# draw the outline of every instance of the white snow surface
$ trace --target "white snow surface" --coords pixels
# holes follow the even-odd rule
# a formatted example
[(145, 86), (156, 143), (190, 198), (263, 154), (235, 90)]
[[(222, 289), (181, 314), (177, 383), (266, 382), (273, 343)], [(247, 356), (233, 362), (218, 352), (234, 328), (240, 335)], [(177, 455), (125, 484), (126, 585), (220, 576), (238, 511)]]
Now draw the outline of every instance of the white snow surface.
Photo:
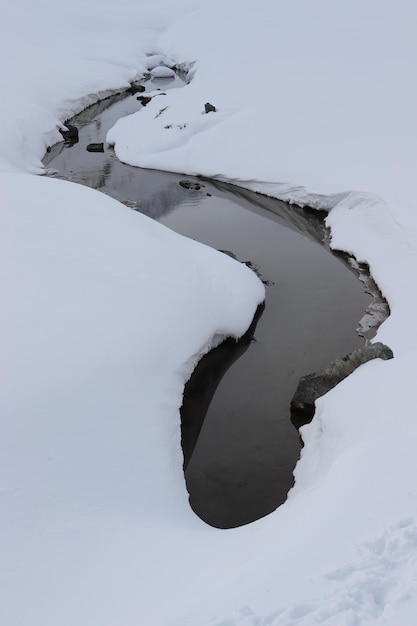
[[(417, 8), (411, 0), (272, 1), (132, 0), (15, 1), (3, 6), (0, 27), (2, 95), (0, 103), (1, 276), (2, 386), (0, 433), (0, 623), (5, 625), (196, 626), (345, 626), (414, 624), (417, 616), (417, 418), (413, 392), (417, 352), (417, 232), (416, 199), (417, 93), (415, 76)], [(73, 113), (168, 59), (188, 70), (188, 85), (168, 92), (160, 116), (157, 98), (135, 115), (117, 123), (108, 136), (120, 158), (133, 164), (225, 179), (294, 202), (328, 209), (333, 245), (367, 262), (392, 311), (376, 335), (394, 350), (394, 360), (368, 362), (319, 401), (313, 422), (301, 430), (305, 444), (288, 501), (272, 514), (255, 523), (228, 532), (212, 529), (196, 518), (189, 507), (182, 472), (178, 410), (184, 382), (199, 356), (226, 334), (241, 336), (264, 295), (263, 286), (247, 268), (211, 249), (181, 237), (92, 190), (40, 176), (45, 148), (61, 138), (56, 128)], [(216, 113), (203, 114), (207, 100), (216, 106)]]

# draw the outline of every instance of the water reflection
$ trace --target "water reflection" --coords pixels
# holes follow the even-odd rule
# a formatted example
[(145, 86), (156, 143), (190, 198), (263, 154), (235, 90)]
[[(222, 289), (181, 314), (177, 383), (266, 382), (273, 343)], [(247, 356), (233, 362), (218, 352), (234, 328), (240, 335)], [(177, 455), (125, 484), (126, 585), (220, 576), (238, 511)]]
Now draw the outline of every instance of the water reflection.
[[(141, 109), (141, 105), (136, 96), (125, 92), (110, 97), (91, 106), (68, 121), (79, 129), (77, 146), (66, 142), (56, 143), (45, 156), (43, 162), (48, 171), (53, 168), (55, 175), (99, 190), (142, 212), (156, 220), (183, 202), (198, 202), (205, 194), (204, 190), (187, 190), (178, 185), (179, 175), (167, 173), (163, 175), (158, 171), (141, 169), (121, 163), (115, 156), (113, 149), (106, 145), (106, 134), (119, 118), (136, 112)], [(180, 77), (170, 81), (158, 80), (149, 80), (144, 83), (149, 91), (172, 89), (184, 84)], [(86, 147), (91, 144), (104, 142), (104, 152), (89, 152)]]
[(184, 391), (183, 403), (181, 409), (181, 438), (184, 461), (184, 470), (186, 471), (195, 448), (210, 404), (220, 382), (227, 371), (233, 364), (238, 359), (244, 354), (254, 340), (254, 336), (257, 324), (266, 306), (262, 304), (258, 308), (251, 325), (245, 334), (237, 341), (230, 338), (204, 356), (200, 361), (186, 385)]
[(353, 272), (342, 260), (332, 255), (319, 243), (324, 237), (323, 224), (315, 212), (293, 207), (290, 222), (287, 218), (288, 206), (271, 200), (261, 207), (255, 195), (235, 194), (231, 189), (204, 181), (211, 196), (202, 198), (197, 206), (181, 205), (161, 218), (161, 222), (179, 232), (222, 250), (229, 250), (241, 261), (249, 261), (258, 268), (266, 284), (266, 307), (256, 327), (256, 340), (240, 352), (238, 360), (233, 344), (225, 345), (224, 350), (231, 349), (229, 357), (234, 367), (228, 367), (226, 355), (222, 355), (214, 373), (208, 375), (202, 365), (199, 392), (206, 395), (204, 411), (197, 411), (192, 454), (186, 449), (186, 480), (192, 509), (209, 524), (222, 528), (242, 525), (268, 514), (284, 501), (293, 483), (292, 473), (300, 452), (299, 436), (290, 419), (290, 402), (301, 376), (324, 367), (338, 357), (364, 344), (354, 329), (370, 301)]

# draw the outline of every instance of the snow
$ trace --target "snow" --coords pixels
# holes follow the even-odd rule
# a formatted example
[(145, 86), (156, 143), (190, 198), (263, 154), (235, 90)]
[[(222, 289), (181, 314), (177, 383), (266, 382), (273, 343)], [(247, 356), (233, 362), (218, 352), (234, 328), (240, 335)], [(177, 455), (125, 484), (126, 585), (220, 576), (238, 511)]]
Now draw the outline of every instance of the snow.
[[(17, 0), (2, 9), (1, 31), (0, 178), (1, 197), (2, 367), (0, 498), (1, 581), (0, 618), (8, 626), (61, 624), (193, 626), (396, 625), (414, 623), (417, 612), (417, 495), (415, 486), (417, 425), (413, 390), (417, 347), (415, 318), (417, 265), (415, 75), (417, 9), (411, 0), (358, 2), (243, 0), (225, 3), (182, 0), (71, 2), (71, 12), (62, 0), (35, 3)], [(217, 252), (179, 236), (90, 189), (38, 176), (45, 147), (61, 139), (58, 128), (68, 116), (111, 91), (122, 89), (149, 70), (177, 64), (189, 72), (187, 86), (167, 92), (162, 115), (156, 98), (137, 114), (118, 122), (107, 136), (121, 159), (136, 165), (215, 177), (298, 203), (328, 208), (333, 245), (367, 262), (392, 311), (376, 335), (394, 350), (394, 360), (368, 362), (319, 401), (313, 422), (301, 430), (305, 444), (288, 501), (272, 514), (239, 530), (219, 531), (204, 525), (189, 509), (182, 473), (178, 414), (184, 382), (201, 354), (225, 335), (242, 335), (265, 291), (248, 268)], [(207, 100), (217, 112), (203, 113)]]
[(165, 69), (167, 68), (170, 69), (175, 66), (175, 60), (171, 59), (165, 55), (159, 54), (152, 54), (147, 56), (145, 63), (147, 69), (152, 71), (156, 68)]
[(158, 67), (153, 68), (150, 73), (153, 78), (165, 78), (163, 79), (175, 78), (175, 72), (171, 69), (168, 67), (160, 66), (156, 66)]

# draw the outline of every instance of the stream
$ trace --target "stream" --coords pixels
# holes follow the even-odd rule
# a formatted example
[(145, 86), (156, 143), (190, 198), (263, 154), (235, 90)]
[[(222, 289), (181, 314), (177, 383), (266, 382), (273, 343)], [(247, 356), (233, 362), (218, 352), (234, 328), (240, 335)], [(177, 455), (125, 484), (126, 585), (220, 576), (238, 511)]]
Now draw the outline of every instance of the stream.
[[(182, 439), (185, 475), (191, 507), (206, 523), (219, 528), (236, 527), (260, 518), (274, 510), (284, 501), (293, 483), (293, 470), (300, 454), (301, 445), (299, 433), (291, 421), (290, 402), (301, 376), (322, 368), (339, 357), (365, 344), (356, 329), (372, 299), (345, 258), (331, 253), (325, 244), (324, 213), (294, 206), (222, 183), (175, 174), (136, 168), (120, 163), (105, 142), (107, 130), (121, 117), (141, 108), (137, 95), (122, 93), (90, 107), (69, 121), (79, 129), (78, 141), (56, 143), (45, 156), (44, 163), (49, 175), (84, 184), (104, 192), (178, 232), (230, 254), (254, 268), (266, 286), (266, 303), (259, 310), (250, 330), (239, 342), (228, 340), (201, 360), (185, 389), (182, 411)], [(177, 79), (152, 81), (149, 90), (177, 87), (182, 81)], [(103, 152), (89, 152), (86, 145), (104, 141)]]

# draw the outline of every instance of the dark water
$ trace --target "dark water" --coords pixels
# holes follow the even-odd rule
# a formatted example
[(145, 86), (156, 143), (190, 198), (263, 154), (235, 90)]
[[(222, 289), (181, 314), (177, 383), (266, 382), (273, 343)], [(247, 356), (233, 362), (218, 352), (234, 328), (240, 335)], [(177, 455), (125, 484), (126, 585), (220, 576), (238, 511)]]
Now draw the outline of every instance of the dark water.
[[(330, 253), (323, 244), (322, 216), (316, 212), (298, 208), (226, 185), (200, 180), (200, 190), (186, 189), (179, 185), (184, 176), (129, 167), (120, 163), (107, 146), (103, 154), (86, 152), (87, 143), (105, 141), (105, 134), (118, 118), (141, 108), (135, 96), (121, 97), (117, 103), (107, 101), (85, 111), (70, 122), (80, 127), (79, 142), (71, 147), (59, 143), (46, 156), (44, 165), (57, 171), (57, 175), (104, 191), (177, 231), (216, 248), (231, 252), (240, 260), (253, 264), (266, 284), (266, 303), (247, 336), (240, 342), (228, 341), (203, 359), (187, 386), (184, 400), (182, 429), (185, 473), (192, 508), (204, 521), (221, 528), (242, 525), (266, 515), (283, 502), (293, 483), (292, 473), (300, 452), (300, 437), (290, 418), (290, 402), (301, 376), (321, 368), (364, 343), (355, 330), (371, 300), (355, 275), (343, 260)], [(168, 87), (167, 81), (157, 81), (150, 89)]]

